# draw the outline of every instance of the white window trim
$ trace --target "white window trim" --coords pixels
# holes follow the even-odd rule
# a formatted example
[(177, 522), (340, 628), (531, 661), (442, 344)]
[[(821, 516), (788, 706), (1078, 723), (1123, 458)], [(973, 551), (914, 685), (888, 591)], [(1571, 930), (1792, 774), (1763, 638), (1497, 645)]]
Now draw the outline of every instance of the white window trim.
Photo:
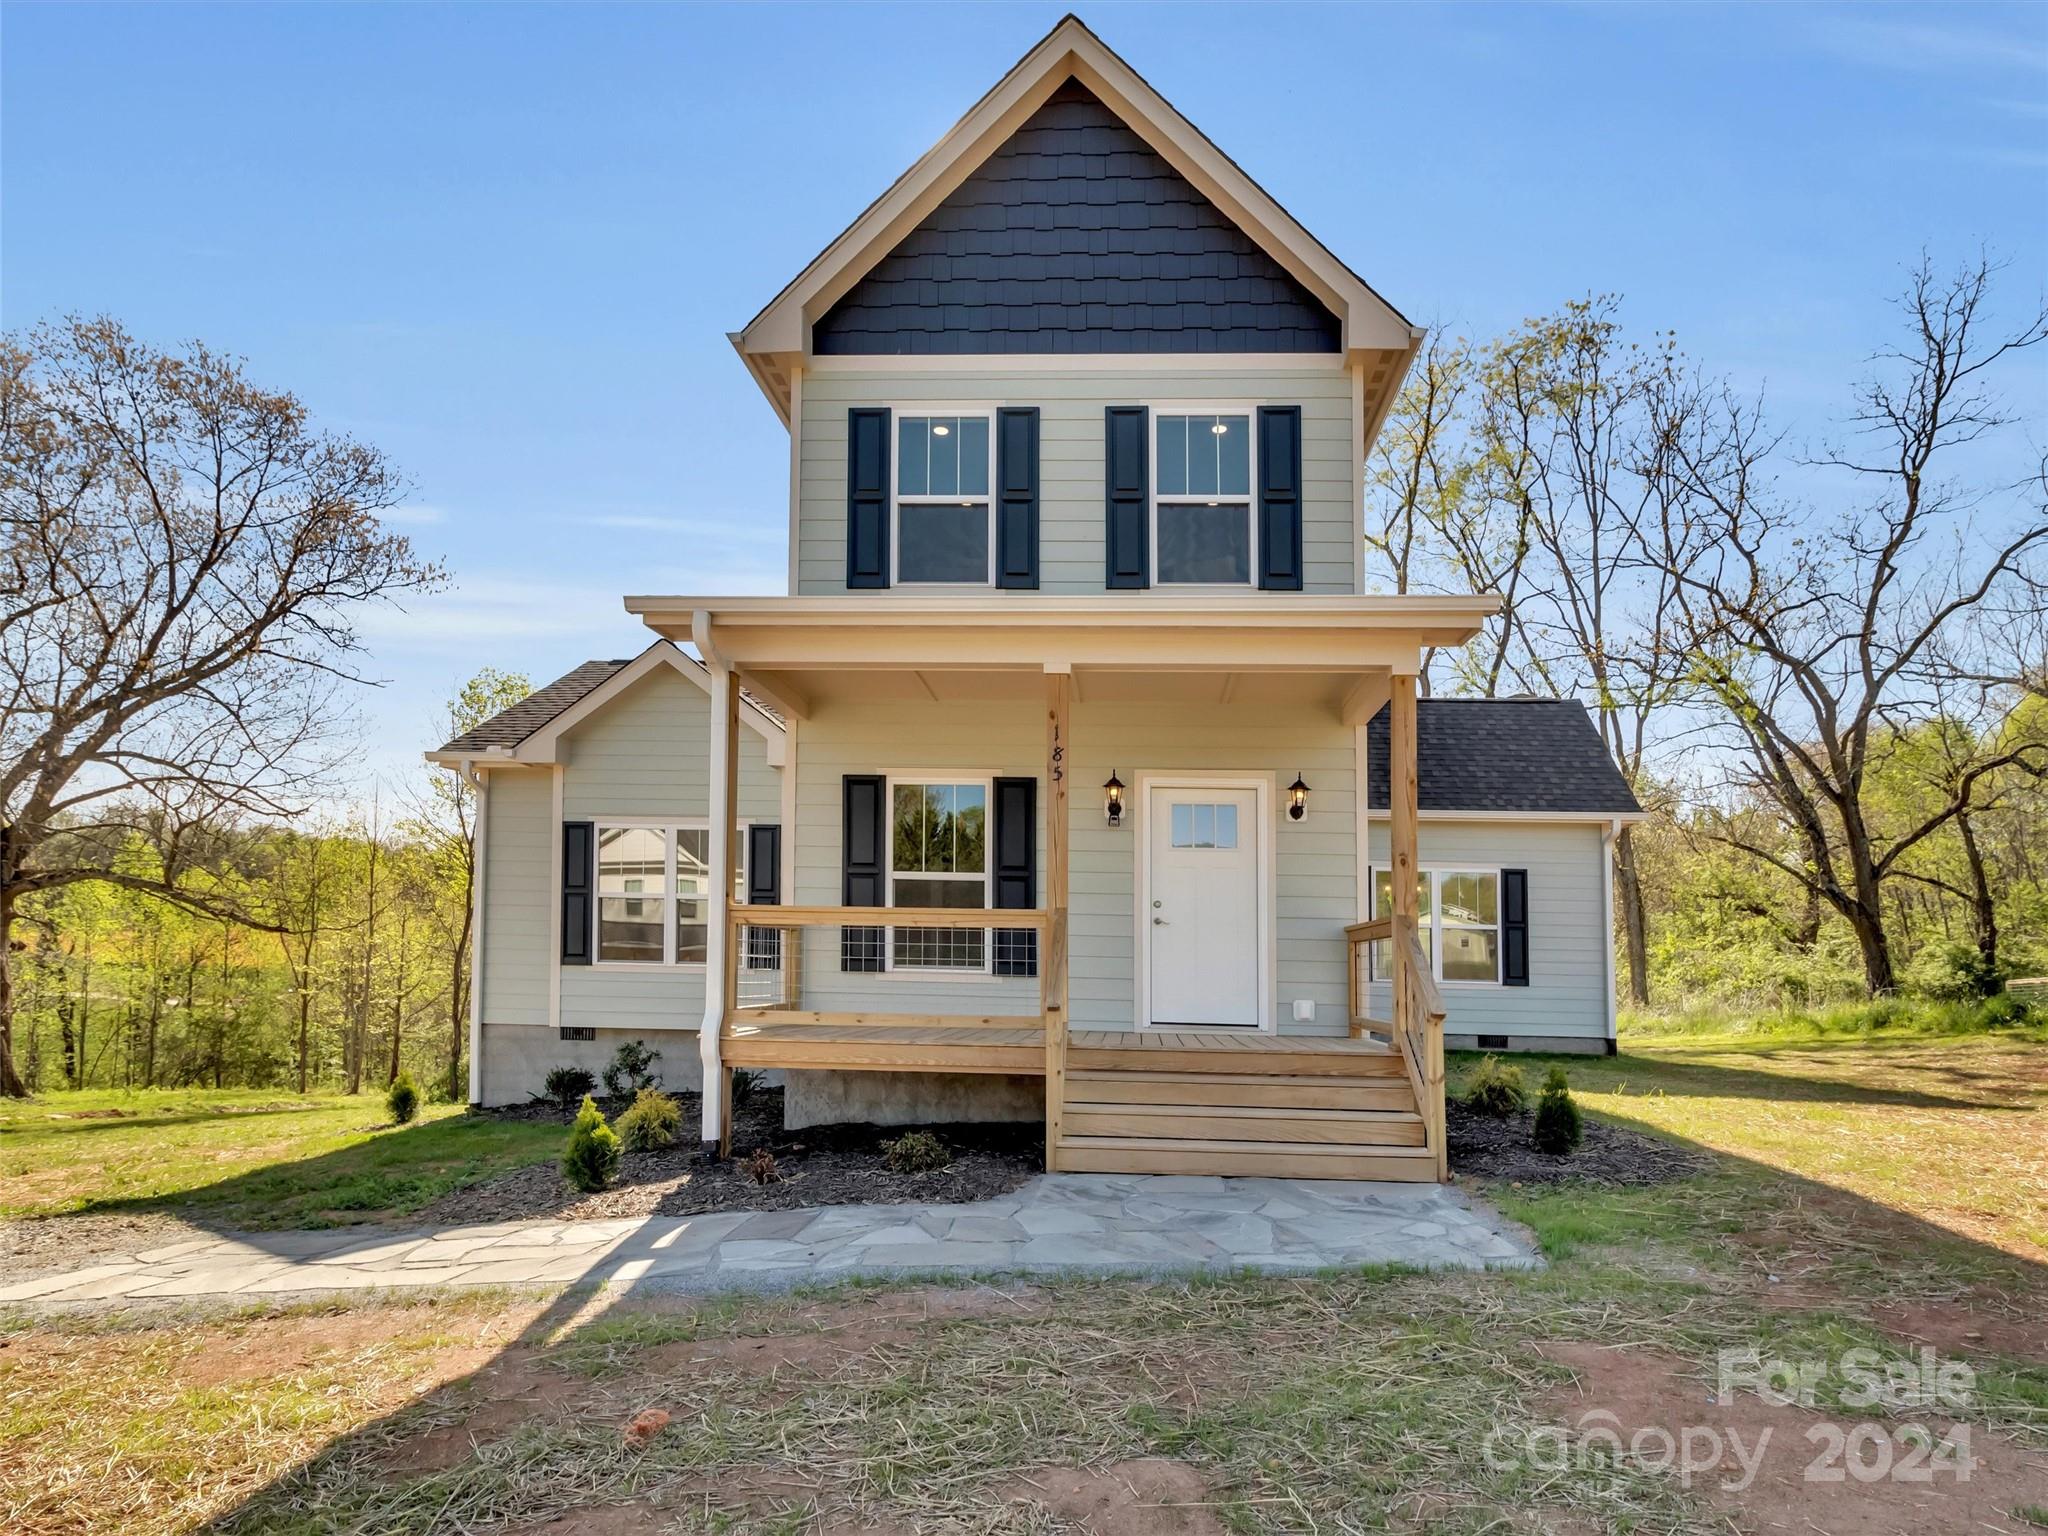
[[(705, 973), (706, 962), (676, 960), (675, 907), (680, 895), (677, 885), (677, 832), (711, 830), (709, 817), (662, 818), (625, 816), (593, 817), (593, 865), (591, 969), (612, 972), (662, 972)], [(600, 956), (602, 903), (605, 898), (596, 887), (595, 867), (605, 831), (627, 829), (655, 830), (664, 834), (665, 882), (663, 937), (664, 958), (660, 961), (603, 960)], [(736, 887), (733, 899), (735, 906), (744, 905), (747, 833), (753, 819), (740, 820), (734, 853)]]
[[(1504, 961), (1503, 924), (1500, 918), (1501, 880), (1504, 867), (1467, 863), (1418, 866), (1418, 874), (1429, 877), (1431, 898), (1430, 925), (1433, 937), (1430, 950), (1432, 976), (1440, 987), (1459, 989), (1498, 989), (1505, 986), (1502, 976)], [(1489, 927), (1496, 935), (1496, 974), (1492, 980), (1446, 980), (1442, 974), (1443, 958), (1441, 896), (1442, 875), (1492, 875), (1496, 883), (1496, 921)], [(1378, 875), (1383, 872), (1391, 873), (1391, 865), (1377, 862), (1370, 865), (1369, 904), (1376, 893)], [(1369, 959), (1370, 983), (1377, 985), (1391, 984), (1391, 977), (1378, 974), (1378, 966)], [(1473, 931), (1488, 931), (1489, 925), (1457, 923), (1450, 926)]]
[[(983, 892), (985, 910), (993, 910), (993, 880), (990, 857), (994, 830), (993, 774), (942, 771), (906, 772), (884, 776), (888, 823), (885, 875), (889, 908), (894, 908), (897, 872), (894, 866), (894, 802), (897, 785), (916, 786), (945, 785), (977, 785), (983, 789), (985, 806)], [(994, 927), (984, 929), (983, 960), (979, 968), (960, 966), (908, 966), (896, 964), (894, 948), (896, 925), (887, 925), (884, 940), (884, 972), (889, 974), (955, 978), (993, 977)], [(914, 871), (905, 873), (910, 878), (956, 879), (965, 884), (965, 876), (927, 875)]]
[[(1257, 527), (1259, 458), (1256, 431), (1259, 405), (1240, 403), (1214, 404), (1177, 402), (1163, 403), (1147, 402), (1146, 411), (1148, 482), (1148, 555), (1152, 586), (1178, 592), (1234, 592), (1257, 589), (1258, 577)], [(1248, 485), (1246, 496), (1247, 577), (1243, 582), (1174, 582), (1161, 579), (1158, 539), (1160, 501), (1157, 442), (1157, 426), (1160, 415), (1206, 415), (1244, 415), (1247, 421), (1248, 449)], [(1179, 495), (1166, 498), (1169, 504), (1191, 504), (1228, 499), (1219, 494), (1213, 497)]]
[[(890, 587), (930, 593), (975, 592), (995, 586), (997, 550), (997, 405), (981, 403), (892, 404), (890, 408), (889, 477)], [(904, 581), (900, 573), (901, 538), (900, 509), (906, 503), (913, 506), (959, 504), (961, 496), (914, 495), (906, 498), (899, 494), (899, 431), (902, 418), (927, 416), (980, 417), (988, 420), (989, 459), (987, 481), (987, 566), (984, 580), (977, 582), (950, 582)]]

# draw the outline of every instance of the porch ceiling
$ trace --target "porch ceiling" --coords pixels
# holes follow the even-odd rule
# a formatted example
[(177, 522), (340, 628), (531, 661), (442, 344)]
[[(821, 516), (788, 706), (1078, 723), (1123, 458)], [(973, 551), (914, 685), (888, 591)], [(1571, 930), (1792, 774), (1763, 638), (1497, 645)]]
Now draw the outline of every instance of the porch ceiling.
[(1071, 672), (1080, 703), (1163, 700), (1218, 704), (1326, 704), (1351, 723), (1360, 723), (1384, 700), (1387, 677), (1417, 671), (1424, 647), (1462, 645), (1499, 605), (1495, 597), (1396, 597), (1302, 594), (1184, 598), (1153, 595), (922, 597), (890, 594), (787, 598), (628, 597), (626, 607), (656, 630), (734, 668), (754, 691), (799, 719), (825, 701), (997, 699), (1042, 700), (1045, 672)]

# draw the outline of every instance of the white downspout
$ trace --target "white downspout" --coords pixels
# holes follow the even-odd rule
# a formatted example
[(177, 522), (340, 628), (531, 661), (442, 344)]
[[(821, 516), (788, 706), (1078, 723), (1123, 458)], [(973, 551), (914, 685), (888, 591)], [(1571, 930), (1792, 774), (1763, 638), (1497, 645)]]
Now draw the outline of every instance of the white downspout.
[(1605, 985), (1606, 1033), (1609, 1055), (1616, 1054), (1618, 1050), (1616, 979), (1614, 955), (1614, 852), (1621, 825), (1620, 820), (1610, 820), (1603, 828), (1601, 837), (1603, 916), (1603, 970)]
[(483, 961), (487, 843), (488, 780), (477, 772), (473, 758), (461, 759), (458, 772), (477, 797), (473, 828), (471, 944), (470, 967), (468, 1101), (471, 1107), (482, 1107), (482, 1043)]
[(700, 1141), (714, 1158), (720, 1145), (726, 1083), (722, 1067), (722, 1037), (732, 891), (731, 807), (736, 786), (731, 782), (738, 766), (728, 751), (735, 685), (730, 666), (712, 642), (709, 613), (700, 611), (694, 615), (693, 638), (709, 673), (708, 875), (707, 930), (704, 1006), (700, 1029), (701, 1098)]

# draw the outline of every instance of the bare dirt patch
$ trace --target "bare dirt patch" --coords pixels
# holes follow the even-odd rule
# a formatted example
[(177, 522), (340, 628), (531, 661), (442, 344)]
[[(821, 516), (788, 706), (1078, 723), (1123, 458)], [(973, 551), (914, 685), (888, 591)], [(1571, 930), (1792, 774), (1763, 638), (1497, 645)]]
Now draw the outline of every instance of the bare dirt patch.
[(1072, 1522), (1093, 1536), (1222, 1536), (1226, 1530), (1205, 1478), (1194, 1465), (1162, 1458), (1142, 1458), (1116, 1462), (1100, 1467), (1039, 1466), (1026, 1470), (998, 1494), (1006, 1501), (1039, 1504), (1062, 1522)]
[(2024, 1317), (1989, 1311), (1961, 1301), (1933, 1303), (1892, 1303), (1872, 1308), (1872, 1319), (1889, 1334), (1909, 1343), (1931, 1345), (1944, 1354), (1970, 1357), (1993, 1353), (2048, 1366), (2048, 1318), (2038, 1314)]
[[(730, 1210), (773, 1210), (832, 1205), (911, 1202), (969, 1202), (993, 1198), (1018, 1188), (1042, 1169), (1043, 1126), (1032, 1124), (973, 1123), (882, 1127), (863, 1124), (782, 1129), (782, 1090), (760, 1089), (735, 1114), (732, 1159), (711, 1165), (700, 1161), (701, 1101), (697, 1094), (676, 1094), (684, 1119), (676, 1145), (656, 1152), (627, 1153), (615, 1188), (584, 1196), (567, 1187), (554, 1164), (531, 1166), (447, 1195), (417, 1214), (425, 1222), (460, 1223), (529, 1219), (603, 1220)], [(896, 1172), (884, 1163), (884, 1144), (913, 1130), (930, 1131), (954, 1154), (949, 1167), (921, 1173)], [(488, 1112), (495, 1116), (566, 1124), (570, 1120), (552, 1105), (531, 1104)], [(778, 1178), (759, 1185), (746, 1174), (748, 1159), (759, 1149), (772, 1155)]]
[(108, 1213), (39, 1216), (0, 1223), (0, 1276), (12, 1282), (79, 1268), (108, 1256), (130, 1254), (193, 1240), (214, 1240), (225, 1235), (163, 1213)]
[[(1914, 1536), (1931, 1531), (1974, 1531), (2039, 1536), (2012, 1512), (2022, 1507), (2048, 1507), (2048, 1458), (1974, 1426), (1969, 1436), (1974, 1465), (1966, 1481), (1947, 1469), (1933, 1467), (1926, 1483), (1891, 1476), (1867, 1481), (1849, 1473), (1845, 1461), (1825, 1462), (1828, 1438), (1809, 1439), (1815, 1426), (1833, 1422), (1849, 1432), (1861, 1421), (1795, 1405), (1778, 1406), (1744, 1392), (1717, 1399), (1714, 1384), (1682, 1360), (1653, 1351), (1613, 1348), (1582, 1342), (1551, 1342), (1537, 1346), (1546, 1357), (1572, 1369), (1575, 1385), (1551, 1396), (1546, 1408), (1575, 1432), (1608, 1429), (1627, 1446), (1640, 1431), (1660, 1431), (1682, 1445), (1689, 1427), (1699, 1455), (1691, 1473), (1691, 1492), (1720, 1508), (1740, 1513), (1763, 1530), (1790, 1530), (1822, 1536)], [(1907, 1453), (1896, 1422), (1873, 1419), (1886, 1433), (1888, 1450), (1871, 1443), (1862, 1453), (1861, 1467), (1904, 1466)], [(1711, 1446), (1700, 1430), (1714, 1430), (1724, 1451), (1716, 1462), (1706, 1460)], [(1920, 1420), (1939, 1438), (1950, 1426), (1950, 1420), (1932, 1415)], [(1817, 1467), (1845, 1471), (1841, 1480), (1821, 1480), (1809, 1474)]]
[(1583, 1143), (1576, 1151), (1563, 1157), (1542, 1152), (1533, 1146), (1533, 1115), (1527, 1113), (1500, 1118), (1481, 1115), (1454, 1100), (1446, 1104), (1448, 1159), (1454, 1174), (1526, 1184), (1582, 1183), (1635, 1187), (1664, 1183), (1705, 1173), (1713, 1164), (1713, 1154), (1586, 1116)]

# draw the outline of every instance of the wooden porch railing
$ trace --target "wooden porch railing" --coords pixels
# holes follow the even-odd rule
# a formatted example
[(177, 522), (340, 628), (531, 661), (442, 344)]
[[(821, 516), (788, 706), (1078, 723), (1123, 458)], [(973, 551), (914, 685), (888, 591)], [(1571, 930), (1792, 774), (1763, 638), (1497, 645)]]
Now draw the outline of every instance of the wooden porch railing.
[[(1373, 1029), (1390, 1029), (1395, 1048), (1400, 1052), (1424, 1127), (1425, 1143), (1435, 1154), (1439, 1182), (1447, 1176), (1444, 1048), (1443, 1043), (1444, 1003), (1421, 945), (1416, 920), (1405, 916), (1391, 915), (1347, 927), (1349, 947), (1350, 1032), (1354, 1039)], [(1390, 1024), (1369, 1018), (1366, 1011), (1370, 946), (1387, 942), (1393, 955), (1393, 1019)]]
[[(1048, 1168), (1054, 1167), (1064, 1098), (1068, 1034), (1066, 988), (1068, 915), (1065, 909), (983, 909), (756, 905), (734, 907), (728, 933), (727, 976), (734, 979), (727, 1024), (784, 1024), (906, 1026), (933, 1028), (1003, 1028), (1034, 1021), (1044, 1029)], [(1035, 1015), (921, 1015), (811, 1011), (802, 1008), (802, 931), (808, 927), (900, 928), (992, 931), (997, 934), (1030, 933), (1035, 937), (1038, 1008)], [(756, 957), (775, 961), (773, 965), (752, 965)], [(773, 945), (762, 945), (760, 939), (775, 934)]]

